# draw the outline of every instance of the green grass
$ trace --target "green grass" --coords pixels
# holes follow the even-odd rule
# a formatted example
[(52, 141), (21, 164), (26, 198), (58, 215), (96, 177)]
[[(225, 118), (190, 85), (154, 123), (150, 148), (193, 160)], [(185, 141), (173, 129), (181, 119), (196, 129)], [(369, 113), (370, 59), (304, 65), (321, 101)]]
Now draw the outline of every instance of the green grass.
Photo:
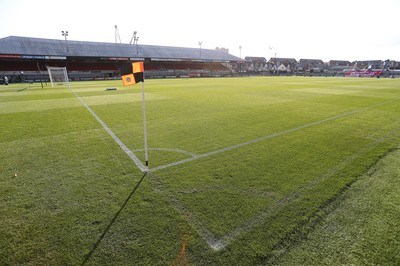
[(340, 195), (323, 209), (307, 224), (299, 230), (292, 238), (282, 242), (280, 247), (270, 259), (268, 264), (292, 265), (399, 265), (400, 261), (399, 249), (400, 245), (400, 210), (398, 202), (400, 201), (400, 172), (398, 166), (400, 162), (400, 151), (396, 150), (388, 155), (367, 173), (359, 178), (349, 189)]
[[(359, 264), (395, 264), (398, 257), (389, 255), (398, 247), (398, 225), (391, 221), (399, 218), (397, 213), (382, 211), (379, 204), (370, 204), (359, 210), (347, 202), (378, 197), (388, 209), (396, 208), (396, 200), (391, 197), (379, 197), (378, 191), (391, 190), (395, 196), (398, 176), (384, 172), (380, 159), (400, 144), (400, 81), (389, 79), (360, 79), (285, 77), (251, 78), (148, 80), (145, 84), (146, 96), (150, 171), (134, 194), (130, 195), (143, 175), (135, 165), (69, 89), (14, 84), (0, 87), (0, 222), (0, 264), (59, 264), (118, 265), (122, 264), (165, 265), (174, 263), (185, 240), (187, 260), (194, 265), (248, 265), (272, 263), (283, 264)], [(122, 87), (119, 81), (71, 82), (72, 89), (139, 158), (144, 161), (140, 86)], [(333, 239), (329, 244), (323, 228), (338, 226), (324, 223), (355, 213), (355, 221), (365, 219), (366, 213), (375, 212), (374, 222), (366, 226), (364, 238), (370, 242), (364, 245), (358, 238), (350, 256), (336, 257), (346, 243)], [(364, 224), (344, 220), (344, 229), (338, 233), (346, 239), (358, 237), (356, 233)], [(383, 185), (372, 182), (365, 190), (360, 183), (377, 175), (388, 178)], [(388, 226), (377, 233), (373, 233), (381, 219)], [(378, 168), (375, 174), (367, 175), (368, 170)], [(108, 87), (118, 87), (117, 91), (104, 91)], [(389, 170), (396, 171), (395, 167), (388, 164)], [(312, 240), (303, 241), (308, 234)]]

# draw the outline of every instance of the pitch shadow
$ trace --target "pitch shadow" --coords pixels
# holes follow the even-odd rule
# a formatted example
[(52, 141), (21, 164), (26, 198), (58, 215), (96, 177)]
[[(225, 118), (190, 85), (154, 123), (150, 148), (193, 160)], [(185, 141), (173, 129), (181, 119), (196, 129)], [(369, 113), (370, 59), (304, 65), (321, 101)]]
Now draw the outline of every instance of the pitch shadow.
[(146, 171), (139, 181), (130, 194), (124, 202), (121, 207), (114, 216), (110, 223), (108, 225), (103, 232), (99, 238), (94, 244), (90, 252), (84, 256), (84, 260), (81, 265), (85, 265), (88, 260), (89, 260), (96, 249), (110, 229), (126, 205), (139, 187), (142, 182), (147, 174), (147, 172)]

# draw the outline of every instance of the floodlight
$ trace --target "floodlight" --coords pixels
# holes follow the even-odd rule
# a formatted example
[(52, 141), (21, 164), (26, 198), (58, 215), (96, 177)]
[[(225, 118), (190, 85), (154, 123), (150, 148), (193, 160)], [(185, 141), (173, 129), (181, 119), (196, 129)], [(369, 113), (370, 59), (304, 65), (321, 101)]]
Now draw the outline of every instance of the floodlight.
[(62, 32), (62, 36), (64, 36), (66, 45), (66, 49), (68, 53), (69, 52), (67, 39), (68, 33), (68, 31), (60, 31)]

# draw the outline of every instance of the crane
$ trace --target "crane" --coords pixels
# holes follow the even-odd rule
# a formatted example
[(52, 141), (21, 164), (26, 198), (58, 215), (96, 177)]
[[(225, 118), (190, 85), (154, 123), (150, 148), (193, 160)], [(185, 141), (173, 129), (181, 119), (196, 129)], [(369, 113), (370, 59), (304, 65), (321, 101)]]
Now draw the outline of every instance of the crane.
[(120, 44), (121, 43), (121, 39), (119, 33), (117, 25), (115, 25), (115, 43), (118, 43), (118, 39)]

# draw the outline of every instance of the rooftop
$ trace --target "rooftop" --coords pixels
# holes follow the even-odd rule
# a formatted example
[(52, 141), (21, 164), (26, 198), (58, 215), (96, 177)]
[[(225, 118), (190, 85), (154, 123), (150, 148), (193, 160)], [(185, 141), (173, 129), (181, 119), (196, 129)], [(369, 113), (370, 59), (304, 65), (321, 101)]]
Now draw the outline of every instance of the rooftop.
[(193, 48), (175, 47), (151, 45), (111, 43), (95, 42), (64, 40), (60, 40), (36, 38), (11, 36), (0, 39), (0, 54), (11, 55), (46, 56), (81, 57), (111, 57), (134, 58), (147, 58), (165, 60), (191, 60), (214, 61), (241, 61), (241, 59), (228, 53), (219, 50), (205, 49)]

